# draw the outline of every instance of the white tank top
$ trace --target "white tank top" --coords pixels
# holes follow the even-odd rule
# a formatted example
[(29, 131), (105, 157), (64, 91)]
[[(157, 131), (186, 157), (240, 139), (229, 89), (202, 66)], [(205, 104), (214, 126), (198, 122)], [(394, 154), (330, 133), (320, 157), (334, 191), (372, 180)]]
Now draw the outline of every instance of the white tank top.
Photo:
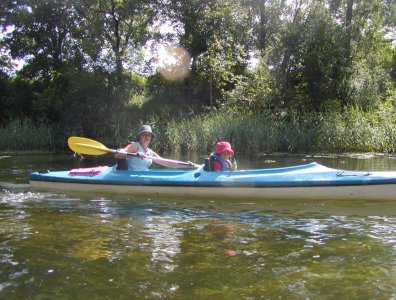
[[(130, 156), (126, 159), (128, 167), (129, 170), (138, 171), (147, 171), (150, 166), (151, 166), (152, 162), (152, 160), (146, 158), (142, 159), (137, 156)], [(152, 150), (148, 148), (146, 152), (140, 144), (141, 143), (137, 143), (138, 147), (138, 152), (141, 152), (149, 156), (152, 156)]]

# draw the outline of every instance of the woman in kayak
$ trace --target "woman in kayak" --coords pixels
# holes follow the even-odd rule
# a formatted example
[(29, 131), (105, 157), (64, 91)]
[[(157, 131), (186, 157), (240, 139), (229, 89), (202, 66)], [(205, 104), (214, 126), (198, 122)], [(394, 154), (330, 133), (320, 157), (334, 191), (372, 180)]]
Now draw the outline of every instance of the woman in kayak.
[(223, 141), (216, 143), (216, 149), (215, 153), (212, 153), (209, 159), (210, 169), (212, 171), (233, 171), (237, 169), (237, 167), (235, 161), (233, 165), (230, 160), (230, 157), (234, 155), (234, 152), (229, 142)]
[[(152, 163), (152, 159), (147, 157), (156, 157), (160, 158), (160, 156), (148, 147), (150, 142), (154, 139), (155, 136), (150, 126), (148, 125), (141, 125), (138, 129), (138, 142), (133, 142), (129, 144), (124, 148), (118, 150), (125, 152), (136, 153), (136, 156), (130, 156), (120, 153), (116, 153), (115, 157), (117, 160), (117, 169), (122, 170), (129, 169), (127, 170), (142, 171), (148, 170)], [(126, 159), (126, 165), (124, 164)]]

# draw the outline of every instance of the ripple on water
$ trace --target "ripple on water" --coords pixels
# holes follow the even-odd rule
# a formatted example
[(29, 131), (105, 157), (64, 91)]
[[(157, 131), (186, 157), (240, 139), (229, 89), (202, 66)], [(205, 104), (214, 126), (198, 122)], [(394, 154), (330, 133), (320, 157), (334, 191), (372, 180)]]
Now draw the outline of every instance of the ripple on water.
[[(74, 287), (86, 282), (94, 298), (112, 284), (116, 283), (119, 291), (126, 290), (147, 295), (159, 294), (176, 298), (191, 295), (190, 287), (202, 296), (219, 295), (233, 295), (237, 298), (278, 297), (288, 295), (292, 298), (317, 298), (324, 295), (328, 298), (358, 295), (380, 295), (391, 298), (396, 271), (394, 267), (396, 258), (395, 244), (396, 218), (394, 213), (382, 214), (372, 208), (383, 204), (356, 204), (324, 203), (312, 205), (305, 203), (251, 203), (247, 205), (236, 202), (215, 202), (185, 203), (132, 199), (127, 201), (97, 197), (75, 198), (61, 194), (21, 193), (3, 190), (1, 195), (0, 206), (0, 261), (2, 268), (0, 272), (0, 290), (12, 296), (12, 290), (23, 290), (28, 278), (35, 278), (33, 285), (40, 281), (40, 289), (51, 292), (55, 285), (62, 295), (72, 295)], [(60, 279), (60, 269), (65, 275), (65, 280)]]
[(4, 189), (0, 194), (0, 203), (5, 203), (9, 204), (16, 203), (23, 203), (28, 201), (32, 201), (43, 200), (45, 196), (39, 193), (29, 192), (17, 192), (10, 190), (6, 190)]

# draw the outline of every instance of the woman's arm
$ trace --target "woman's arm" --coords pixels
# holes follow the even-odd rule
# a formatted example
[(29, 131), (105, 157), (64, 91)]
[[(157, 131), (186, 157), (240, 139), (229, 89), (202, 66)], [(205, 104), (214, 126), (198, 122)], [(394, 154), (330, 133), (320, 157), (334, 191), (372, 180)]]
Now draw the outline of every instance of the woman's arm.
[[(161, 161), (154, 161), (154, 160), (152, 161), (160, 165), (167, 167), (176, 167), (171, 165), (170, 165), (165, 162), (165, 163)], [(152, 157), (162, 158), (162, 157), (152, 150), (151, 152), (152, 156), (151, 154)]]
[[(165, 158), (164, 161), (160, 161), (154, 160), (152, 161), (160, 165), (170, 168), (178, 168), (183, 167), (173, 161), (171, 162), (172, 161), (167, 162)], [(162, 159), (162, 157), (156, 153), (157, 152), (152, 151), (152, 157), (154, 157)]]
[[(119, 151), (132, 153), (136, 153), (138, 149), (137, 143), (133, 142), (129, 144), (124, 148), (122, 149), (118, 149)], [(126, 154), (118, 153), (116, 153), (115, 156), (115, 158), (120, 159), (126, 158), (127, 156)]]

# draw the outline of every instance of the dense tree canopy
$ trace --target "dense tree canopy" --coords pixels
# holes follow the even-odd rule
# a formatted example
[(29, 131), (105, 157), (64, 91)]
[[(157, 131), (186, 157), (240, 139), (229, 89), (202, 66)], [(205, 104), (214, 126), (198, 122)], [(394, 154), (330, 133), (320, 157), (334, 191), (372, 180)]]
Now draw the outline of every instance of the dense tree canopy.
[[(247, 111), (293, 108), (308, 111), (335, 109), (351, 104), (367, 109), (386, 101), (396, 102), (396, 52), (395, 47), (396, 3), (390, 0), (291, 0), (193, 0), (189, 1), (149, 0), (13, 0), (0, 3), (0, 18), (2, 25), (0, 39), (0, 122), (4, 124), (19, 116), (52, 120), (60, 123), (68, 130), (98, 135), (114, 129), (114, 123), (127, 121), (126, 113), (130, 113), (137, 122), (151, 115), (172, 117), (192, 111), (199, 112), (206, 107), (220, 107), (224, 105), (234, 105)], [(189, 76), (175, 81), (167, 81), (157, 72), (155, 63), (148, 65), (143, 73), (134, 67), (167, 58), (172, 66), (172, 57), (163, 57), (162, 47), (174, 42), (187, 50), (191, 58)], [(11, 64), (17, 60), (24, 61), (23, 67), (18, 70)]]

